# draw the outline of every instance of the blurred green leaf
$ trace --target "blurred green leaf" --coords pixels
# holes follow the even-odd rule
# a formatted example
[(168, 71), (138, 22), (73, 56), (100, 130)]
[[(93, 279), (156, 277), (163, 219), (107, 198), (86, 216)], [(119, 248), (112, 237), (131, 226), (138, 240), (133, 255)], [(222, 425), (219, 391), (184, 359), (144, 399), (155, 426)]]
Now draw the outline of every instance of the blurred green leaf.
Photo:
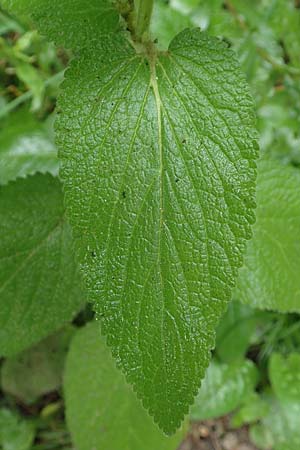
[(232, 416), (231, 421), (232, 426), (236, 428), (240, 428), (245, 424), (249, 424), (257, 421), (265, 416), (269, 411), (269, 406), (258, 393), (254, 392), (251, 395), (244, 399), (243, 398), (243, 403), (239, 410)]
[(7, 117), (0, 129), (1, 140), (0, 149), (0, 184), (5, 184), (11, 180), (33, 174), (36, 172), (44, 173), (49, 172), (54, 175), (58, 175), (58, 163), (57, 152), (52, 134), (52, 123), (49, 118), (45, 124), (37, 120), (26, 108), (22, 108)]
[(298, 402), (300, 407), (300, 354), (296, 353), (292, 353), (286, 358), (276, 352), (271, 356), (270, 362), (269, 373), (271, 382), (274, 392), (281, 404), (288, 404), (291, 402)]
[(216, 350), (217, 354), (222, 361), (228, 363), (240, 360), (243, 360), (251, 341), (251, 339), (258, 324), (260, 319), (261, 313), (248, 306), (232, 300), (226, 313), (221, 320), (217, 330), (216, 345)]
[(20, 179), (0, 188), (0, 293), (0, 354), (6, 356), (22, 351), (58, 329), (64, 324), (72, 320), (84, 304), (85, 297), (81, 287), (81, 282), (72, 248), (72, 239), (70, 227), (66, 220), (60, 181), (50, 175), (37, 175), (24, 179)]
[(213, 360), (208, 369), (204, 380), (197, 396), (194, 404), (191, 409), (190, 416), (192, 420), (203, 420), (222, 416), (236, 409), (253, 391), (256, 385), (258, 378), (257, 370), (254, 364), (249, 360), (245, 360), (241, 362), (236, 362), (229, 365), (225, 364), (221, 364)]
[(258, 424), (251, 425), (249, 429), (249, 435), (251, 440), (258, 448), (259, 449), (271, 449), (274, 443), (273, 437), (272, 434), (272, 430), (267, 428), (260, 423), (256, 423)]
[(300, 11), (296, 4), (296, 0), (274, 0), (271, 2), (265, 2), (268, 6), (268, 15), (266, 19), (276, 34), (277, 39), (282, 41), (286, 52), (292, 63), (300, 68)]
[(20, 61), (18, 61), (16, 65), (16, 73), (20, 80), (23, 81), (32, 94), (32, 98), (31, 111), (37, 111), (41, 108), (45, 89), (44, 81), (39, 72), (33, 65)]
[(12, 411), (4, 408), (0, 409), (0, 439), (1, 449), (6, 450), (30, 450), (34, 439), (35, 431), (33, 425), (29, 422), (22, 419)]
[(67, 328), (56, 334), (44, 340), (37, 345), (28, 350), (21, 353), (14, 357), (7, 358), (4, 362), (1, 371), (1, 385), (4, 392), (12, 395), (26, 404), (34, 403), (41, 396), (57, 389), (61, 386), (65, 358), (73, 332), (72, 327)]
[(126, 383), (123, 375), (116, 367), (109, 350), (100, 334), (100, 328), (98, 322), (94, 322), (79, 331), (73, 340), (69, 354), (67, 358), (64, 385), (66, 405), (67, 422), (77, 450), (103, 449), (108, 450), (174, 450), (182, 438), (184, 433), (180, 432), (171, 437), (167, 437), (160, 431), (134, 394), (131, 387)]
[(192, 12), (193, 9), (199, 4), (199, 0), (170, 0), (169, 3), (171, 7), (181, 13), (186, 15)]
[(300, 409), (300, 354), (291, 354), (286, 358), (279, 354), (275, 353), (271, 356), (269, 367), (269, 375), (274, 395), (269, 397), (269, 412), (262, 420), (259, 426), (256, 426), (251, 432), (252, 439), (263, 448), (267, 448), (271, 446), (276, 450), (299, 450), (300, 446), (300, 429), (299, 425)]
[(23, 30), (21, 26), (18, 22), (14, 20), (10, 17), (5, 14), (0, 10), (0, 36), (6, 34), (4, 33), (13, 32), (17, 32), (21, 33)]
[(299, 238), (300, 220), (300, 171), (291, 167), (284, 166), (276, 162), (266, 161), (261, 161), (259, 165), (259, 174), (257, 188), (257, 220), (253, 230), (253, 238), (248, 243), (243, 266), (240, 270), (235, 297), (244, 302), (260, 308), (277, 310), (281, 312), (300, 312), (300, 281), (299, 277), (300, 257), (300, 242)]
[(192, 25), (191, 19), (183, 14), (171, 8), (165, 3), (162, 1), (157, 1), (154, 5), (153, 17), (152, 20), (151, 29), (153, 37), (157, 39), (159, 48), (165, 50), (167, 49), (172, 39), (180, 32), (186, 28), (190, 28)]

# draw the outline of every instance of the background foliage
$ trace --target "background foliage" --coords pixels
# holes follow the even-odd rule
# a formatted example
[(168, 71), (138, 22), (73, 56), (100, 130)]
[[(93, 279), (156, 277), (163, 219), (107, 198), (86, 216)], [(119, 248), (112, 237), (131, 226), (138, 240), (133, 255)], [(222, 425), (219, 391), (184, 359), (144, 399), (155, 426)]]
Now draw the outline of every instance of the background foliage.
[[(300, 367), (300, 291), (298, 280), (300, 261), (299, 240), (300, 218), (299, 192), (300, 140), (300, 3), (296, 0), (227, 0), (170, 0), (156, 1), (152, 29), (160, 48), (165, 49), (174, 35), (187, 27), (198, 27), (218, 36), (236, 51), (256, 102), (261, 156), (259, 168), (257, 223), (254, 228), (254, 239), (248, 244), (245, 268), (241, 270), (233, 301), (219, 326), (215, 352), (205, 380), (190, 414), (191, 422), (231, 414), (232, 427), (249, 426), (250, 436), (259, 449), (298, 450), (300, 445), (299, 425), (300, 401), (299, 371)], [(90, 370), (100, 374), (109, 364), (103, 365), (105, 350), (95, 346), (95, 330), (92, 325), (85, 325), (94, 317), (89, 306), (84, 307), (84, 297), (75, 285), (67, 286), (61, 276), (61, 292), (66, 303), (71, 288), (76, 290), (77, 305), (56, 321), (54, 284), (51, 278), (44, 298), (48, 304), (51, 298), (53, 311), (39, 319), (40, 328), (32, 331), (27, 343), (18, 333), (17, 319), (10, 321), (9, 333), (16, 334), (16, 346), (10, 350), (3, 330), (0, 335), (2, 362), (1, 369), (0, 445), (5, 450), (71, 449), (73, 440), (80, 450), (95, 445), (116, 450), (121, 438), (123, 448), (147, 448), (149, 430), (143, 417), (119, 374), (100, 377), (89, 380)], [(17, 192), (42, 191), (38, 184), (57, 183), (50, 175), (29, 177), (37, 172), (57, 175), (58, 169), (53, 128), (55, 103), (63, 73), (72, 54), (62, 48), (56, 49), (37, 34), (28, 20), (19, 21), (0, 10), (0, 169), (1, 197), (11, 190), (11, 204), (1, 202), (1, 236), (22, 229), (9, 224), (7, 212), (20, 199), (18, 211), (22, 211), (30, 224), (31, 214)], [(18, 252), (30, 253), (30, 265), (43, 264), (45, 254), (71, 255), (71, 250), (59, 248), (59, 233), (69, 233), (64, 224), (61, 193), (56, 185), (53, 197), (37, 203), (36, 216), (40, 222), (40, 235), (32, 237), (38, 242), (38, 251), (33, 251), (35, 242), (20, 242)], [(154, 448), (175, 449), (184, 434), (184, 429), (171, 442), (155, 430), (150, 433)], [(49, 239), (43, 205), (51, 201), (57, 205), (57, 216), (50, 218), (58, 234)], [(8, 244), (1, 237), (1, 277), (10, 279), (9, 266), (4, 260)], [(109, 426), (117, 410), (120, 435), (111, 430), (107, 442), (101, 430)], [(5, 312), (3, 299), (16, 296), (6, 282), (1, 281), (1, 315)], [(26, 260), (24, 271), (17, 274), (20, 285), (26, 284), (31, 270)], [(99, 399), (96, 403), (87, 389), (92, 381), (97, 387)], [(27, 297), (34, 292), (40, 299), (39, 280), (34, 280)], [(66, 279), (70, 280), (69, 273), (75, 274), (71, 260), (61, 266), (67, 271)], [(83, 396), (87, 407), (79, 418), (78, 413)], [(65, 375), (66, 424), (62, 383)], [(21, 306), (16, 303), (11, 314), (22, 313)], [(73, 368), (84, 357), (84, 366)], [(26, 180), (8, 183), (26, 175)], [(83, 433), (78, 425), (87, 422)], [(132, 422), (137, 427), (127, 434)], [(104, 419), (98, 429), (99, 414)], [(84, 433), (95, 440), (90, 444)], [(11, 220), (18, 224), (17, 218), (11, 214)], [(122, 441), (125, 432), (129, 442)], [(64, 325), (74, 318), (73, 325)], [(23, 293), (26, 302), (26, 289)]]

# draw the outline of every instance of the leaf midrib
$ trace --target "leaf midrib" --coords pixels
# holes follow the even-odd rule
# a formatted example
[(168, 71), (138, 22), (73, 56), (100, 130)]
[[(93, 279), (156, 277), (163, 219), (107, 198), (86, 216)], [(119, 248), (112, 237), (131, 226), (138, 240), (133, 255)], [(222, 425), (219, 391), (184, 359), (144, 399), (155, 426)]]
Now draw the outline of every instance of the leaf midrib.
[[(150, 69), (151, 73), (150, 78), (150, 82), (153, 89), (156, 107), (157, 114), (158, 132), (158, 140), (159, 162), (159, 212), (159, 223), (158, 246), (158, 262), (161, 263), (160, 259), (161, 251), (161, 237), (163, 225), (164, 202), (163, 197), (164, 193), (163, 180), (163, 169), (164, 165), (163, 160), (162, 132), (162, 103), (160, 95), (157, 81), (156, 68), (156, 61), (154, 58), (150, 60)], [(161, 283), (163, 287), (163, 282), (160, 269)]]
[[(164, 317), (166, 313), (164, 299), (164, 282), (162, 272), (162, 262), (161, 257), (162, 251), (161, 247), (162, 243), (162, 235), (164, 223), (164, 186), (163, 182), (164, 164), (163, 152), (162, 135), (162, 112), (163, 106), (157, 81), (157, 74), (156, 70), (157, 58), (157, 54), (155, 51), (153, 54), (149, 54), (148, 56), (150, 71), (150, 83), (153, 89), (157, 114), (158, 134), (159, 167), (159, 223), (157, 251), (157, 260), (158, 272), (161, 286), (162, 300), (162, 306), (161, 337), (164, 338)], [(163, 354), (163, 368), (167, 378), (166, 367), (166, 361), (165, 348), (163, 344), (162, 348)], [(167, 384), (165, 384), (165, 397), (168, 398), (167, 388)]]

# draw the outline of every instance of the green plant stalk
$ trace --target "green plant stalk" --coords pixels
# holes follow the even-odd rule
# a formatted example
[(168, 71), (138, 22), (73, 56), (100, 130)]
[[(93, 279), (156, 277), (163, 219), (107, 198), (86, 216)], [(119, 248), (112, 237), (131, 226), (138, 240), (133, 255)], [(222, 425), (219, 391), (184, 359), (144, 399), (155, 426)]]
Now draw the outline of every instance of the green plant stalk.
[(153, 0), (135, 0), (136, 22), (136, 29), (135, 31), (136, 37), (139, 41), (143, 41), (147, 35), (148, 33), (149, 28), (153, 9)]

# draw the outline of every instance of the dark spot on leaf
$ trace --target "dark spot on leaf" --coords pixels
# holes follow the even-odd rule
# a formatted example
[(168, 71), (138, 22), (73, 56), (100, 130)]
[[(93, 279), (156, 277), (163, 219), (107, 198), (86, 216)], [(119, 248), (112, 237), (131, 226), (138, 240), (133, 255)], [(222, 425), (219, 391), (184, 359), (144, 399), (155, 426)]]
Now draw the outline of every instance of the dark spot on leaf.
[(122, 196), (125, 200), (126, 196), (126, 192), (124, 190), (122, 193)]
[(229, 49), (230, 48), (232, 47), (232, 44), (230, 40), (226, 38), (223, 38), (222, 40), (226, 45)]
[(91, 251), (91, 255), (93, 258), (96, 257), (96, 252), (95, 251)]

